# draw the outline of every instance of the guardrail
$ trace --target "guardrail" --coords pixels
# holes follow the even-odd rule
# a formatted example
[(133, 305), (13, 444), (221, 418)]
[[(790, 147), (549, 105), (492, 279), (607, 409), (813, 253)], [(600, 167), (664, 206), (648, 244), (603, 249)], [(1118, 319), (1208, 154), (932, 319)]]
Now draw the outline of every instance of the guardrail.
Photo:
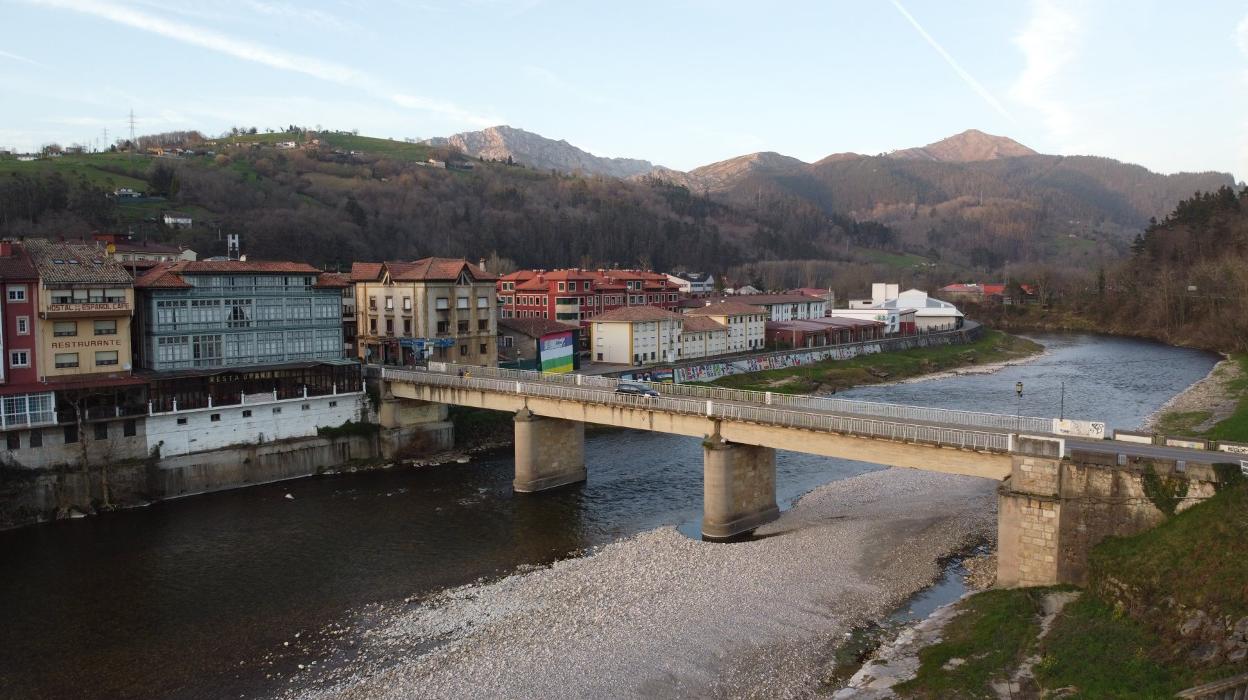
[[(434, 371), (398, 370), (387, 368), (382, 371), (382, 379), (425, 385), (476, 389), (494, 392), (627, 407), (795, 428), (898, 441), (994, 452), (1009, 452), (1010, 434), (952, 427), (912, 424), (875, 418), (801, 412), (779, 408), (719, 403), (714, 401), (664, 396), (653, 398), (616, 393), (613, 387), (589, 387), (559, 382), (531, 381), (515, 377), (481, 376), (480, 370), (491, 368), (466, 368), (465, 376)], [(495, 370), (499, 372), (527, 372), (523, 370)]]
[[(998, 429), (1017, 432), (1050, 434), (1054, 432), (1053, 419), (914, 406), (812, 396), (794, 395), (717, 387), (694, 384), (650, 383), (637, 381), (625, 381), (624, 383), (645, 385), (665, 396), (682, 397), (755, 404), (812, 411), (844, 414), (978, 428)], [(441, 371), (456, 375), (461, 371), (473, 376), (493, 377), (525, 381), (551, 383), (567, 386), (595, 387), (613, 390), (622, 380), (594, 375), (542, 373), (538, 371), (494, 368), (431, 362), (428, 369), (433, 372)]]

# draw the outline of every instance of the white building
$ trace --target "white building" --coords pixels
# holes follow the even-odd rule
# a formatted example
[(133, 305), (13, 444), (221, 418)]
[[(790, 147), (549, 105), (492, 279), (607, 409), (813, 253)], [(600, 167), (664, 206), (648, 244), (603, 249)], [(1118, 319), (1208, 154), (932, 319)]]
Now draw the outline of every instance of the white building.
[(685, 310), (685, 316), (689, 317), (698, 316), (708, 318), (727, 328), (725, 352), (732, 353), (758, 349), (762, 349), (765, 344), (765, 325), (768, 318), (766, 309), (761, 306), (720, 299), (711, 301), (705, 306)]
[(654, 306), (633, 306), (619, 308), (594, 317), (590, 325), (591, 339), (590, 346), (594, 361), (618, 364), (640, 365), (655, 362), (674, 362), (681, 358), (683, 319), (681, 315)]
[(712, 274), (698, 272), (678, 272), (665, 275), (669, 281), (677, 285), (683, 294), (695, 296), (705, 296), (714, 292), (715, 281)]
[(173, 228), (190, 228), (194, 222), (190, 215), (175, 213), (165, 213), (163, 216), (163, 221), (166, 226)]
[(915, 329), (920, 332), (931, 332), (957, 329), (963, 325), (963, 314), (951, 303), (930, 297), (924, 290), (910, 289), (898, 294), (896, 298), (884, 302), (881, 306), (885, 309), (915, 309)]
[(883, 322), (885, 326), (884, 332), (888, 335), (894, 335), (904, 332), (911, 333), (915, 329), (916, 309), (910, 308), (867, 308), (836, 309), (831, 312), (833, 317), (850, 318)]
[(743, 299), (739, 303), (762, 308), (768, 319), (764, 320), (781, 321), (825, 318), (829, 303), (823, 298), (801, 294), (753, 294), (748, 296), (748, 300)]
[(683, 320), (683, 329), (681, 339), (681, 353), (682, 359), (709, 357), (728, 353), (728, 328), (724, 325), (709, 317), (696, 315), (687, 315)]

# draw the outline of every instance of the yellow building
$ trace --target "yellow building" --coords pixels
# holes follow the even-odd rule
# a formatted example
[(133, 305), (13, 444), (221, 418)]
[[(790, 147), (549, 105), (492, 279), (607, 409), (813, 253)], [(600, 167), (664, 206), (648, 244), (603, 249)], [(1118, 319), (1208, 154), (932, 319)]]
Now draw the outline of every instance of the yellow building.
[(435, 361), (492, 366), (497, 365), (496, 276), (462, 259), (427, 258), (410, 262), (353, 263), (350, 280), (354, 284), (358, 350), (361, 360), (371, 363), (410, 364), (422, 357)]
[(55, 381), (67, 379), (108, 378), (129, 376), (132, 367), (130, 325), (134, 307), (133, 280), (124, 268), (101, 248), (89, 245), (61, 243), (42, 239), (29, 239), (24, 244), (40, 277), (37, 299), (36, 362), (40, 381)]

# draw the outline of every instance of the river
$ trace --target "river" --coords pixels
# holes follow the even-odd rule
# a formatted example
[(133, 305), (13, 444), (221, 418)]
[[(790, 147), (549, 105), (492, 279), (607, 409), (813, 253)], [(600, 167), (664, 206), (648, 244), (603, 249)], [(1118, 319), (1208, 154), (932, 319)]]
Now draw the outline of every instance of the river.
[[(696, 536), (701, 504), (701, 447), (697, 439), (617, 430), (587, 437), (588, 484), (551, 493), (519, 496), (511, 494), (511, 460), (505, 452), (468, 463), (313, 478), (155, 504), (148, 507), (0, 533), (0, 597), (4, 602), (4, 622), (0, 627), (0, 696), (19, 698), (257, 697), (274, 693), (298, 666), (342, 648), (375, 610), (451, 587), (574, 556), (583, 550), (666, 524)], [(1037, 335), (1047, 352), (1035, 360), (995, 372), (857, 389), (841, 395), (854, 398), (986, 411), (1103, 420), (1113, 427), (1134, 428), (1169, 398), (1206, 374), (1218, 358), (1208, 353), (1101, 335)], [(777, 478), (781, 507), (820, 484), (878, 469), (875, 465), (780, 452)], [(1019, 381), (1025, 385), (1021, 401), (1014, 392)]]

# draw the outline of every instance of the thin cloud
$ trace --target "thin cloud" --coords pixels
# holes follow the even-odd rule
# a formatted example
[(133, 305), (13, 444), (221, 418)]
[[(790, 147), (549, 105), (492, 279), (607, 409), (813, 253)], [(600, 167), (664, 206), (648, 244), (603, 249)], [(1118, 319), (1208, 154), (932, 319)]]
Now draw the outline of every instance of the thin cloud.
[(994, 109), (1007, 118), (1013, 120), (1012, 116), (1002, 103), (997, 100), (993, 94), (958, 63), (936, 40), (898, 0), (891, 0), (892, 4), (898, 11), (915, 29), (920, 35), (946, 62), (965, 83)]
[(42, 66), (42, 64), (32, 59), (6, 51), (0, 50), (0, 57), (6, 58), (12, 60), (38, 66)]
[(1049, 133), (1058, 141), (1068, 145), (1078, 125), (1072, 107), (1061, 97), (1061, 78), (1064, 71), (1075, 59), (1083, 32), (1083, 24), (1073, 12), (1051, 0), (1036, 0), (1032, 5), (1032, 12), (1024, 28), (1013, 40), (1022, 52), (1025, 60), (1025, 67), (1010, 89), (1011, 98), (1039, 112)]
[(91, 16), (276, 69), (297, 73), (340, 85), (359, 88), (375, 96), (390, 100), (401, 106), (440, 114), (444, 116), (477, 124), (496, 122), (492, 117), (480, 116), (447, 102), (406, 95), (367, 73), (342, 65), (308, 56), (286, 52), (256, 43), (231, 37), (200, 27), (184, 24), (98, 0), (32, 0), (34, 4), (68, 10)]

